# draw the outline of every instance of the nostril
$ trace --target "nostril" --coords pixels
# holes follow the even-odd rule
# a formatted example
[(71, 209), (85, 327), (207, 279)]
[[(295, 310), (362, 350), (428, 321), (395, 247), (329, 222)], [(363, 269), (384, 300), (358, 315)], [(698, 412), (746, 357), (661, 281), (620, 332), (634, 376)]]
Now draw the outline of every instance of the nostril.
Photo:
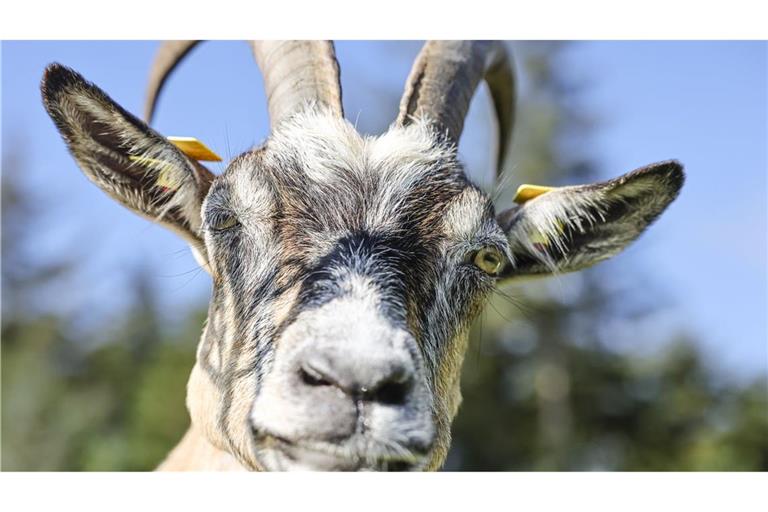
[(371, 394), (372, 401), (387, 405), (401, 405), (405, 403), (412, 384), (410, 379), (404, 378), (400, 378), (395, 380), (389, 380), (383, 383), (374, 390)]
[(359, 400), (386, 405), (403, 406), (407, 401), (415, 383), (413, 369), (409, 361), (402, 361), (395, 357), (370, 358), (364, 362), (352, 360), (334, 349), (303, 351), (295, 361), (293, 383), (310, 393), (310, 388), (318, 391), (322, 388), (336, 388), (355, 401)]
[(327, 386), (334, 385), (332, 381), (322, 373), (310, 365), (306, 364), (299, 367), (299, 375), (303, 383), (309, 386)]

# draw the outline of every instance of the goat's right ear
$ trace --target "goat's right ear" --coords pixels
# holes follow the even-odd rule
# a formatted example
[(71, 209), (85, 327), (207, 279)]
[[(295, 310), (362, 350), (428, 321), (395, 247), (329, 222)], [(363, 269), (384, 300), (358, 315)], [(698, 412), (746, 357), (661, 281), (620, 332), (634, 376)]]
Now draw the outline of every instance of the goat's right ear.
[(170, 228), (182, 236), (205, 258), (205, 249), (200, 235), (202, 202), (215, 175), (196, 162), (188, 158), (175, 146), (136, 117), (123, 109), (100, 89), (72, 70), (59, 64), (51, 64), (46, 68), (41, 87), (44, 106), (59, 130), (71, 153), (87, 177), (109, 195), (130, 209)]

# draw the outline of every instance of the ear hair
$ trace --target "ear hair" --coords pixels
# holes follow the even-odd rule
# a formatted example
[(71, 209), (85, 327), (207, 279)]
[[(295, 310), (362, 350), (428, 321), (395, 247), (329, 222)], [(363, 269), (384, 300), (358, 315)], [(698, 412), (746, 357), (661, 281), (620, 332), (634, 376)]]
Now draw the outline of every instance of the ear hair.
[(171, 228), (200, 250), (205, 251), (198, 232), (201, 226), (200, 207), (215, 175), (200, 164), (189, 159), (169, 141), (117, 104), (100, 89), (69, 68), (55, 63), (46, 68), (41, 87), (44, 106), (56, 125), (73, 156), (87, 177), (104, 191), (125, 206), (142, 215)]
[(506, 273), (509, 276), (575, 271), (615, 255), (642, 233), (677, 196), (684, 180), (683, 168), (677, 161), (665, 161), (638, 169), (613, 180), (595, 184), (557, 188), (525, 203), (500, 213), (496, 219), (507, 234), (514, 258)]

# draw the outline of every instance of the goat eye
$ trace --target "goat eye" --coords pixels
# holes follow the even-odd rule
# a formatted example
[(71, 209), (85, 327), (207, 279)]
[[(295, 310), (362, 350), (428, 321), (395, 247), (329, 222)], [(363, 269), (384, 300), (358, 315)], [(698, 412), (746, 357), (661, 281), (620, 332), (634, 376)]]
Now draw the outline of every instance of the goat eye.
[(214, 230), (219, 231), (229, 229), (239, 224), (237, 217), (233, 214), (227, 213), (213, 215), (209, 220), (209, 227)]
[(503, 263), (503, 257), (500, 251), (493, 247), (487, 247), (481, 249), (475, 254), (473, 263), (480, 269), (490, 275), (496, 275), (501, 271)]

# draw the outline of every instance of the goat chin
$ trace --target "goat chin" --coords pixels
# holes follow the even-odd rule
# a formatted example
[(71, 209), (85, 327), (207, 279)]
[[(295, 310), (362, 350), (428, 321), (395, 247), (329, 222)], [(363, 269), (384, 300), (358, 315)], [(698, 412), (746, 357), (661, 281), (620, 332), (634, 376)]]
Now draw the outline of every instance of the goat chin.
[(341, 457), (324, 452), (300, 447), (290, 447), (278, 448), (264, 449), (261, 453), (264, 460), (264, 469), (271, 471), (340, 471), (344, 472), (361, 471), (408, 471), (418, 469), (421, 465), (404, 460), (381, 460), (373, 458), (357, 457)]
[[(345, 456), (340, 453), (336, 455), (319, 449), (288, 445), (281, 442), (272, 442), (269, 447), (259, 450), (262, 467), (255, 470), (278, 471), (410, 471), (424, 469), (425, 457), (413, 457), (397, 459), (372, 456)], [(213, 446), (196, 428), (190, 428), (180, 442), (157, 468), (157, 471), (246, 471), (250, 469), (240, 463), (230, 454)]]

